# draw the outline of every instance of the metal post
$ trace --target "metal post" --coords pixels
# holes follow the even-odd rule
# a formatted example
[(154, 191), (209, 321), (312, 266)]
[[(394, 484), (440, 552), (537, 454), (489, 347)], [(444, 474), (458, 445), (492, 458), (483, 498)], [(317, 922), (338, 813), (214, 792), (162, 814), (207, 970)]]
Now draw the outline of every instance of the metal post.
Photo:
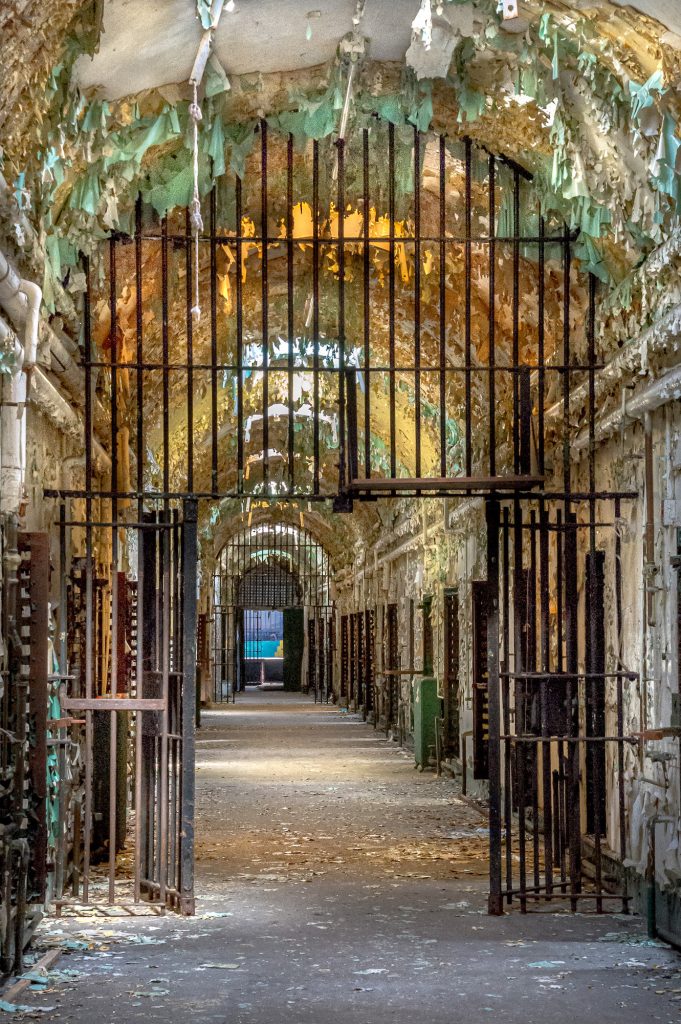
[(183, 582), (182, 621), (183, 645), (182, 682), (182, 779), (180, 850), (180, 909), (183, 914), (192, 915), (195, 911), (194, 882), (194, 823), (195, 801), (195, 720), (196, 684), (197, 562), (198, 558), (197, 535), (197, 500), (187, 498), (183, 503), (182, 552)]
[(498, 500), (490, 497), (486, 502), (488, 613), (487, 626), (488, 708), (489, 737), (488, 752), (489, 787), (490, 887), (488, 902), (488, 912), (493, 915), (503, 915), (502, 886), (502, 859), (501, 844), (502, 840), (501, 817), (501, 753), (500, 738), (501, 716), (499, 682), (499, 541), (500, 509)]

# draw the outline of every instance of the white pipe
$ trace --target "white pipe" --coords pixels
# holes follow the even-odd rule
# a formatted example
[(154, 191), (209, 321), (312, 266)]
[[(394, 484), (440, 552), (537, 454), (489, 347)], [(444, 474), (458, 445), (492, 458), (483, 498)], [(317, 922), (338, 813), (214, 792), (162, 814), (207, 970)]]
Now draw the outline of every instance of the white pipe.
[[(629, 421), (642, 420), (645, 415), (666, 404), (678, 400), (681, 396), (681, 366), (677, 366), (658, 379), (653, 381), (627, 402), (623, 402), (621, 407), (611, 413), (596, 425), (595, 437), (596, 441), (601, 441), (614, 433)], [(581, 450), (589, 445), (588, 433), (582, 432), (572, 444), (573, 450)]]
[[(39, 367), (36, 367), (31, 375), (29, 395), (29, 400), (62, 432), (82, 442), (83, 438), (82, 418), (77, 414)], [(98, 472), (108, 472), (111, 467), (111, 461), (109, 456), (99, 443), (93, 439), (93, 460), (95, 468)]]
[(4, 254), (0, 251), (0, 303), (13, 321), (16, 327), (22, 327), (24, 332), (24, 349), (22, 369), (29, 370), (34, 366), (37, 358), (38, 333), (42, 292), (39, 286), (32, 282), (20, 278), (8, 261)]
[[(0, 251), (0, 304), (9, 315), (17, 328), (23, 328), (23, 347), (16, 339), (15, 346), (18, 368), (2, 386), (2, 427), (0, 459), (0, 510), (4, 513), (17, 513), (23, 497), (26, 462), (26, 402), (28, 387), (28, 375), (36, 364), (42, 292), (37, 284), (20, 278), (3, 253)], [(2, 321), (5, 341), (9, 336), (9, 327)]]
[[(8, 376), (3, 374), (0, 380), (0, 514), (13, 514), (18, 512), (23, 498), (26, 443), (25, 420), (24, 414), (26, 397), (26, 374), (20, 370)], [(23, 349), (17, 337), (4, 320), (0, 319), (0, 344), (13, 346), (15, 357), (20, 368), (23, 355)]]

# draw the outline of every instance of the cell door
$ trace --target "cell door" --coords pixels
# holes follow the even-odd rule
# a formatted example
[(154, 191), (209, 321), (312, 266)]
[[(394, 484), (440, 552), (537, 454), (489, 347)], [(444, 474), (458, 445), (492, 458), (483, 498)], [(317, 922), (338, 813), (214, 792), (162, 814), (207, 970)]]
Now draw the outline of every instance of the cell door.
[[(99, 561), (102, 545), (95, 549), (92, 543), (93, 522), (61, 519), (62, 549), (77, 544), (68, 527), (85, 531), (84, 555), (70, 579), (71, 599), (65, 604), (66, 663), (70, 671), (61, 701), (62, 722), (69, 728), (67, 757), (73, 765), (72, 778), (62, 780), (63, 824), (58, 839), (64, 868), (62, 890), (55, 895), (58, 913), (69, 903), (124, 907), (145, 903), (159, 910), (167, 906), (187, 915), (194, 913), (194, 774), (195, 768), (197, 540), (196, 501), (185, 500), (181, 508), (142, 513), (139, 523), (104, 523), (112, 535), (108, 566)], [(128, 530), (127, 550), (137, 552), (132, 592), (137, 597), (133, 616), (121, 600), (121, 572), (118, 568), (119, 534)], [(116, 855), (123, 845), (133, 854), (123, 865), (117, 861)]]

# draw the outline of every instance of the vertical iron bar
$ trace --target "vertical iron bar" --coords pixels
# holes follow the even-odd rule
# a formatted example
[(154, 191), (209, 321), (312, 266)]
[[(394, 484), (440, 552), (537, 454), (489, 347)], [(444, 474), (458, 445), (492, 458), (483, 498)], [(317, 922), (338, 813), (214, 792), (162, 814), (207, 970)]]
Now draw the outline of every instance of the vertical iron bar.
[[(142, 524), (144, 517), (144, 500), (142, 496), (144, 480), (144, 382), (142, 366), (144, 361), (143, 332), (142, 259), (143, 253), (142, 230), (142, 199), (138, 196), (136, 207), (135, 246), (136, 312), (136, 386), (137, 392), (136, 483), (138, 495), (137, 520)], [(137, 903), (141, 898), (141, 880), (144, 819), (142, 794), (143, 760), (143, 712), (137, 711), (135, 715), (135, 838), (134, 861), (134, 899)], [(144, 584), (143, 533), (140, 528), (137, 532), (138, 549), (137, 554), (137, 640), (136, 663), (136, 694), (138, 698), (144, 697), (143, 674), (144, 665), (143, 654), (143, 588)], [(191, 267), (190, 243), (188, 241), (188, 263)], [(188, 297), (191, 293), (188, 277), (187, 287)], [(186, 232), (191, 238), (191, 227)]]
[(313, 195), (312, 199), (313, 211), (313, 237), (312, 258), (313, 292), (312, 297), (313, 311), (313, 493), (319, 495), (320, 485), (319, 415), (320, 410), (319, 375), (320, 366), (319, 359), (319, 265), (320, 253), (319, 230), (319, 147), (318, 140), (313, 141)]
[(418, 127), (414, 127), (414, 134), (414, 300), (414, 354), (415, 370), (414, 393), (415, 441), (415, 478), (421, 478), (421, 375), (420, 371), (421, 357), (421, 193), (421, 164), (420, 133)]
[[(624, 731), (623, 680), (618, 674), (617, 680), (616, 699), (618, 782), (619, 851), (620, 861), (623, 864), (626, 857), (626, 830), (624, 776), (624, 744), (622, 739)], [(621, 514), (620, 498), (616, 498), (614, 505), (615, 531), (615, 623), (617, 642), (617, 653), (616, 670), (621, 671), (623, 667), (622, 654), (622, 583), (621, 560), (621, 539), (619, 523)], [(622, 899), (622, 913), (629, 913), (628, 899)], [(623, 896), (627, 895), (626, 873), (623, 878), (622, 886)]]
[(214, 184), (210, 196), (210, 212), (209, 216), (210, 232), (210, 318), (211, 372), (211, 491), (215, 496), (218, 492), (218, 392), (217, 369), (218, 355), (217, 332), (217, 240), (216, 236), (217, 226), (217, 190)]
[[(66, 777), (66, 752), (67, 730), (61, 727), (58, 731), (59, 744), (58, 751), (58, 768), (59, 774), (57, 835), (55, 873), (55, 897), (61, 900), (64, 887), (66, 805), (71, 802)], [(59, 507), (59, 582), (60, 587), (59, 604), (59, 671), (62, 676), (68, 674), (67, 659), (67, 603), (68, 599), (67, 582), (67, 556), (66, 508), (63, 500)], [(58, 691), (60, 700), (68, 684), (63, 678), (59, 683)]]
[(371, 365), (370, 334), (370, 228), (369, 169), (369, 131), (366, 127), (363, 131), (363, 314), (365, 393), (364, 400), (364, 459), (366, 480), (371, 478), (371, 384), (372, 380)]
[(294, 410), (293, 406), (294, 360), (294, 280), (293, 243), (293, 136), (289, 133), (287, 145), (287, 201), (286, 222), (287, 244), (287, 295), (288, 367), (288, 460), (289, 492), (293, 492), (294, 484)]
[[(578, 629), (577, 614), (578, 602), (577, 579), (577, 526), (575, 513), (567, 513), (565, 527), (565, 593), (566, 615), (566, 668), (568, 675), (568, 736), (577, 737), (579, 728), (578, 717)], [(567, 760), (567, 818), (569, 853), (570, 889), (573, 897), (581, 891), (581, 817), (580, 794), (580, 764), (581, 752), (577, 743), (568, 743)], [(577, 908), (577, 899), (571, 898), (571, 907), (574, 912)]]
[(243, 358), (243, 271), (242, 264), (243, 260), (242, 239), (243, 234), (242, 179), (236, 174), (235, 179), (236, 250), (236, 346), (237, 382), (237, 489), (238, 493), (243, 493), (244, 477), (244, 429), (243, 425), (244, 417), (244, 404), (243, 381), (244, 377)]
[(489, 429), (489, 476), (496, 476), (496, 426), (495, 419), (496, 413), (495, 388), (495, 292), (496, 251), (495, 247), (496, 231), (495, 196), (495, 156), (489, 155), (489, 206), (488, 210), (489, 226), (489, 257), (488, 332), (488, 349), (489, 380), (488, 401)]
[[(528, 656), (527, 663), (530, 671), (535, 672), (537, 667), (537, 585), (538, 572), (537, 559), (537, 544), (538, 534), (535, 510), (530, 510), (530, 565), (528, 581)], [(533, 883), (537, 893), (540, 885), (540, 844), (539, 821), (539, 766), (540, 752), (539, 745), (528, 745), (529, 761), (532, 773), (531, 793), (532, 805), (533, 874)], [(539, 695), (539, 686), (533, 679), (531, 696), (532, 716), (531, 725), (533, 732), (537, 726), (535, 708)]]
[(161, 664), (163, 709), (161, 713), (162, 729), (160, 738), (159, 835), (159, 873), (158, 878), (160, 903), (165, 904), (166, 900), (168, 857), (168, 820), (169, 816), (168, 783), (170, 712), (170, 641), (171, 619), (170, 570), (171, 552), (170, 513), (166, 501), (163, 516), (163, 528), (160, 533), (161, 547), (161, 562), (160, 566), (162, 607), (161, 632)]
[(539, 560), (540, 612), (540, 670), (546, 674), (540, 683), (540, 723), (541, 733), (545, 740), (541, 749), (542, 762), (543, 810), (545, 877), (546, 895), (550, 896), (552, 891), (553, 843), (553, 822), (551, 763), (551, 744), (548, 738), (551, 734), (549, 715), (549, 701), (555, 699), (549, 688), (550, 656), (549, 557), (549, 543), (548, 514), (541, 498), (539, 516)]
[(488, 903), (488, 912), (493, 915), (503, 915), (502, 884), (502, 856), (501, 852), (502, 832), (501, 809), (501, 760), (500, 737), (501, 718), (499, 680), (499, 536), (500, 514), (499, 502), (495, 497), (486, 500), (488, 620), (487, 626), (488, 710), (489, 741), (488, 746), (490, 861), (490, 887)]
[[(110, 653), (110, 695), (116, 696), (118, 673), (118, 531), (116, 526), (118, 514), (118, 390), (117, 293), (116, 242), (113, 236), (110, 240), (109, 295), (111, 326), (110, 340), (111, 370), (111, 481), (112, 562), (110, 573), (111, 597)], [(117, 728), (117, 716), (114, 710), (110, 718), (109, 783), (109, 903), (114, 904), (115, 890), (117, 793), (116, 788), (117, 773), (116, 756)]]
[(439, 415), (440, 437), (440, 476), (444, 478), (447, 474), (446, 429), (446, 302), (445, 276), (446, 270), (446, 163), (445, 136), (440, 134), (439, 139), (439, 296)]
[(339, 275), (338, 298), (338, 320), (339, 372), (338, 376), (339, 396), (338, 400), (339, 414), (339, 493), (343, 493), (346, 487), (346, 458), (345, 361), (345, 253), (344, 230), (345, 202), (345, 140), (339, 137), (336, 142), (338, 153), (338, 178), (337, 189), (338, 211), (338, 257)]
[(545, 469), (544, 461), (545, 369), (545, 245), (544, 241), (545, 229), (544, 217), (540, 215), (539, 220), (538, 275), (538, 331), (537, 344), (538, 386), (538, 473), (543, 476)]
[(388, 126), (388, 162), (389, 184), (389, 228), (390, 232), (389, 251), (389, 411), (390, 433), (390, 474), (392, 478), (396, 477), (397, 454), (396, 449), (396, 378), (395, 369), (396, 357), (395, 334), (395, 184), (395, 138), (394, 125), (391, 121)]
[[(502, 685), (503, 702), (502, 707), (503, 718), (502, 727), (506, 737), (511, 735), (510, 714), (510, 688), (508, 674), (510, 666), (510, 564), (509, 541), (509, 508), (505, 506), (502, 513), (502, 545), (503, 559), (502, 592), (503, 596), (502, 617), (502, 641), (503, 657), (502, 666), (504, 674)], [(512, 740), (506, 739), (504, 743), (504, 824), (505, 846), (506, 902), (510, 905), (513, 899), (513, 831), (512, 810), (513, 804), (512, 759)]]
[(193, 347), (193, 321), (192, 316), (193, 292), (192, 231), (189, 207), (185, 213), (185, 271), (186, 281), (185, 304), (186, 342), (187, 372), (186, 389), (187, 415), (187, 490), (192, 493), (194, 486), (193, 476), (194, 464), (194, 406)]
[(261, 142), (261, 226), (262, 248), (261, 271), (261, 286), (263, 353), (262, 363), (263, 367), (262, 430), (263, 454), (263, 484), (265, 494), (269, 493), (269, 324), (268, 259), (268, 173), (267, 150), (267, 123), (263, 118), (260, 122)]
[(519, 473), (520, 457), (519, 406), (519, 290), (520, 246), (519, 238), (520, 230), (520, 178), (518, 168), (513, 169), (513, 253), (512, 334), (513, 392), (513, 432), (514, 472)]
[(194, 822), (195, 800), (195, 727), (196, 705), (196, 612), (198, 551), (197, 538), (197, 501), (186, 498), (183, 504), (182, 557), (183, 580), (182, 623), (183, 648), (182, 655), (182, 714), (181, 727), (182, 733), (180, 856), (180, 908), (183, 914), (192, 915), (195, 909), (194, 892)]
[(472, 420), (471, 397), (471, 292), (472, 258), (471, 242), (472, 226), (472, 183), (471, 179), (472, 171), (472, 147), (470, 138), (466, 138), (464, 142), (465, 150), (465, 247), (464, 251), (465, 263), (464, 269), (465, 277), (465, 326), (464, 347), (465, 379), (465, 472), (468, 477), (472, 476)]
[[(84, 297), (84, 358), (85, 380), (84, 446), (85, 454), (86, 583), (85, 695), (88, 700), (94, 697), (93, 677), (93, 643), (94, 639), (93, 618), (93, 581), (92, 488), (93, 476), (92, 453), (93, 441), (92, 400), (91, 302), (89, 257), (83, 256), (83, 265), (86, 281)], [(83, 831), (83, 899), (86, 905), (89, 901), (89, 882), (91, 849), (92, 799), (93, 773), (93, 712), (88, 710), (85, 714), (85, 791)]]
[(162, 401), (163, 467), (163, 489), (166, 494), (169, 489), (169, 373), (168, 369), (169, 359), (168, 268), (168, 240), (167, 217), (162, 219), (161, 253), (162, 272)]

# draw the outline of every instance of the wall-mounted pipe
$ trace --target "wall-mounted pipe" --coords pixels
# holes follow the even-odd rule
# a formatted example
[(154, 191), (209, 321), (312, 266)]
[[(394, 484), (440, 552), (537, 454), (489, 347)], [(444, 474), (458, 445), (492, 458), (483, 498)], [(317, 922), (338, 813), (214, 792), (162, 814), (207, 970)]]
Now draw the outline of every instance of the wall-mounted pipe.
[(29, 370), (34, 366), (37, 358), (38, 333), (42, 292), (39, 286), (32, 282), (20, 278), (3, 253), (0, 251), (0, 304), (10, 317), (17, 328), (23, 328), (23, 370)]
[(18, 513), (23, 495), (26, 460), (26, 418), (25, 413), (29, 374), (36, 363), (42, 291), (35, 283), (20, 278), (4, 254), (0, 251), (0, 305), (9, 316), (17, 330), (21, 329), (23, 334), (23, 346), (15, 336), (13, 342), (9, 335), (9, 327), (3, 322), (4, 340), (14, 344), (17, 369), (2, 385), (2, 426), (0, 462), (0, 510), (4, 513)]
[[(83, 426), (81, 417), (77, 414), (39, 367), (36, 367), (31, 376), (28, 398), (59, 430), (77, 440), (83, 441)], [(96, 472), (105, 473), (111, 469), (111, 459), (99, 442), (93, 439), (93, 455)]]
[[(628, 422), (639, 421), (643, 419), (646, 413), (652, 412), (664, 405), (678, 400), (681, 396), (681, 366), (677, 366), (657, 379), (653, 380), (643, 388), (597, 424), (595, 438), (598, 442), (615, 433)], [(572, 443), (571, 448), (576, 451), (584, 449), (588, 446), (588, 432), (582, 432)]]
[(15, 334), (4, 320), (0, 319), (0, 344), (12, 351), (18, 370), (10, 374), (1, 374), (0, 379), (0, 514), (18, 513), (23, 494), (25, 464), (26, 438), (24, 413), (26, 398), (26, 374), (20, 371), (23, 358), (23, 348)]

